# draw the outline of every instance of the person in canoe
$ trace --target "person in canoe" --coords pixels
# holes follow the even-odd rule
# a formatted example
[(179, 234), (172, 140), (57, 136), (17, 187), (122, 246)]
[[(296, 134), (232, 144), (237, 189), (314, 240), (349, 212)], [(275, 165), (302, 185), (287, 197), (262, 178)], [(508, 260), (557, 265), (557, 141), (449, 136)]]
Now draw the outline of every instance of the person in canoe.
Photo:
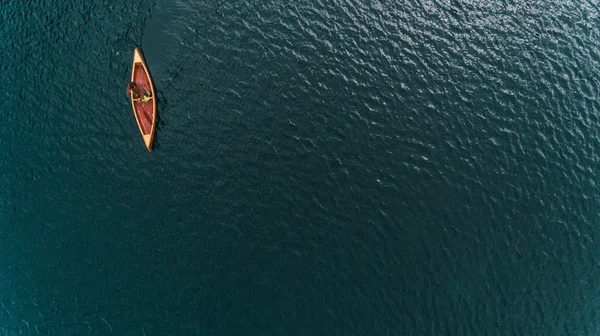
[(133, 95), (133, 99), (138, 101), (139, 102), (145, 103), (151, 100), (152, 96), (150, 92), (145, 88), (140, 86), (136, 83), (134, 82), (130, 82), (128, 86), (127, 93)]

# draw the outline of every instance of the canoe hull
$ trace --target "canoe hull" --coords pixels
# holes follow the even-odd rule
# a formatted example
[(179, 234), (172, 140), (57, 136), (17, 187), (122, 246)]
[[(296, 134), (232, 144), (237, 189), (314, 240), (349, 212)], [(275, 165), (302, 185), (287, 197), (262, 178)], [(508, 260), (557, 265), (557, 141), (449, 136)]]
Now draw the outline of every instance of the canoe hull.
[(130, 98), (134, 115), (143, 139), (146, 146), (149, 151), (152, 151), (156, 122), (156, 96), (153, 84), (145, 62), (139, 49), (135, 47), (132, 69), (131, 81), (146, 89), (151, 92), (153, 97), (150, 101), (145, 103), (134, 100), (133, 96), (131, 93)]

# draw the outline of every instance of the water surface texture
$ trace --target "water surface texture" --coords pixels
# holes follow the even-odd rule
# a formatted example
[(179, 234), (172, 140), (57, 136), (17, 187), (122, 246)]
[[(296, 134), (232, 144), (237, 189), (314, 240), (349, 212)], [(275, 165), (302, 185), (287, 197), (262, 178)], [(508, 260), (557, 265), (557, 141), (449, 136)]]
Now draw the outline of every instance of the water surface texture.
[[(0, 2), (0, 335), (598, 335), (600, 331), (600, 203), (597, 170), (599, 163), (598, 73), (600, 69), (598, 4), (592, 1), (444, 1), (261, 0), (47, 1)], [(141, 47), (156, 85), (159, 117), (153, 153), (146, 151), (125, 92), (130, 75), (134, 47)]]

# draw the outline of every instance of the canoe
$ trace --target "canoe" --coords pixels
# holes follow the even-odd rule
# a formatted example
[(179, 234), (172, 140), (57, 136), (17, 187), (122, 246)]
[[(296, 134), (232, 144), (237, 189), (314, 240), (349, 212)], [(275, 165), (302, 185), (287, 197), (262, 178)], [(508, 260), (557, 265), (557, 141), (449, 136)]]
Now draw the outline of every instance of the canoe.
[(152, 96), (151, 100), (145, 103), (134, 100), (132, 93), (130, 96), (131, 102), (134, 114), (141, 133), (146, 146), (149, 151), (152, 151), (156, 121), (156, 96), (152, 80), (148, 71), (146, 63), (139, 49), (135, 47), (133, 61), (131, 81), (146, 89), (151, 92)]

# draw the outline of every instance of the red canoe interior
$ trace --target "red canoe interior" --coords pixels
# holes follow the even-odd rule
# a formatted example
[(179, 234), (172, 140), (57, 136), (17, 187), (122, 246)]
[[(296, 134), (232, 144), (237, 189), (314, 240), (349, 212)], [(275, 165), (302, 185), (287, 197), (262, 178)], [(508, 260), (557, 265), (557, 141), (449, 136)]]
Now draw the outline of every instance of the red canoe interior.
[[(135, 110), (136, 110), (137, 117), (140, 123), (143, 134), (150, 134), (152, 129), (153, 109), (153, 102), (151, 99), (149, 102), (145, 103), (134, 101)], [(134, 78), (134, 82), (151, 92), (149, 81), (145, 70), (142, 64), (135, 64)]]

